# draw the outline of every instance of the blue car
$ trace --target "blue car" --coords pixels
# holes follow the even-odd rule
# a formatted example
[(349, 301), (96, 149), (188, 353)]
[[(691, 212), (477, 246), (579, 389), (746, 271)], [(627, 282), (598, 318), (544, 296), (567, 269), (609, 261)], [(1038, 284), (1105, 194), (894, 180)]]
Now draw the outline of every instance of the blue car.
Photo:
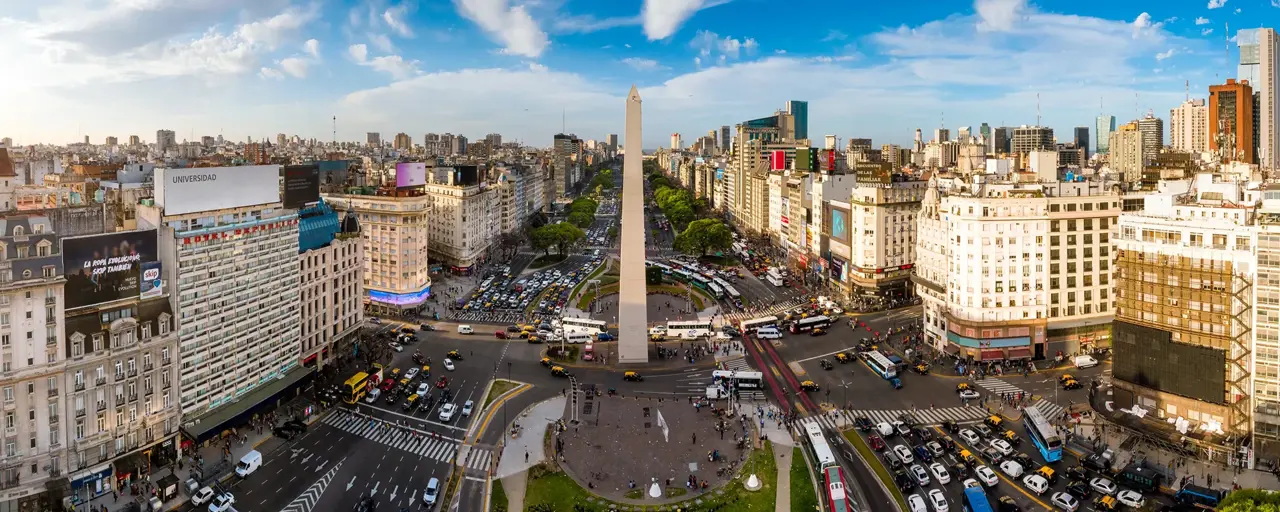
[(602, 332), (597, 335), (597, 341), (603, 342), (610, 341), (614, 341), (615, 339), (611, 334)]
[(932, 462), (933, 458), (932, 454), (924, 446), (915, 446), (915, 453), (918, 459), (925, 463), (929, 463)]

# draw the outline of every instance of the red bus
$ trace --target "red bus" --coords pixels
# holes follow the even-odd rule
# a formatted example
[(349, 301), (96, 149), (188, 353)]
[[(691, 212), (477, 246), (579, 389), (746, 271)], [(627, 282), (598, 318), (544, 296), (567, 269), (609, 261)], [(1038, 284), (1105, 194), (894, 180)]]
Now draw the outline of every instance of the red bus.
[(839, 465), (831, 465), (823, 469), (827, 491), (826, 496), (829, 512), (851, 512), (853, 509), (846, 492), (841, 469)]

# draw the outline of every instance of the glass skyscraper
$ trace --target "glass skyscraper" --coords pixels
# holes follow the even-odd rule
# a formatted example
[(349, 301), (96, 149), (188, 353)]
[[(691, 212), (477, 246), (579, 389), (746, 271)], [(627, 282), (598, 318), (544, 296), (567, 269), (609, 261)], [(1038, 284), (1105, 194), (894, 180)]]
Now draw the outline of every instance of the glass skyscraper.
[(1096, 130), (1096, 137), (1095, 152), (1098, 154), (1109, 154), (1109, 141), (1111, 134), (1116, 130), (1116, 118), (1113, 116), (1103, 115), (1097, 117)]
[(787, 102), (787, 112), (793, 116), (795, 124), (795, 135), (796, 139), (809, 139), (808, 128), (807, 101), (799, 101), (793, 100)]

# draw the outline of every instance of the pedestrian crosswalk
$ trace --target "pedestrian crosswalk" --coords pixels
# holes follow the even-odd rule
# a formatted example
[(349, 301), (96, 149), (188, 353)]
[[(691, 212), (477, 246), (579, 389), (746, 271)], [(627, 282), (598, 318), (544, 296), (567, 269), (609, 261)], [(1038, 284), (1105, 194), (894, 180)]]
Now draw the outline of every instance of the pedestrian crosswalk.
[(466, 451), (464, 458), (464, 464), (467, 468), (484, 471), (488, 469), (492, 461), (493, 456), (492, 451), (484, 449), (471, 445)]
[[(415, 436), (393, 426), (389, 426), (382, 422), (363, 417), (349, 415), (329, 414), (322, 422), (333, 427), (397, 449), (403, 450), (421, 457), (445, 462), (452, 460), (457, 451), (457, 443), (450, 439), (441, 439), (421, 434)], [(484, 450), (473, 449), (472, 452)], [(470, 457), (478, 457), (473, 453)]]
[(1063, 414), (1066, 409), (1061, 405), (1042, 399), (1041, 399), (1031, 406), (1032, 407), (1038, 409), (1045, 418), (1051, 421), (1059, 419)]
[(773, 316), (784, 315), (788, 312), (809, 304), (807, 300), (793, 299), (775, 303), (765, 307), (759, 308), (754, 307), (744, 311), (735, 311), (727, 313), (724, 316), (727, 321), (735, 324), (743, 320), (748, 320), (768, 316)]
[(938, 425), (948, 420), (958, 423), (974, 422), (983, 419), (989, 415), (982, 407), (949, 407), (945, 408), (919, 409), (913, 410), (852, 410), (847, 413), (850, 420), (862, 416), (869, 418), (873, 423), (890, 422), (897, 421), (902, 414), (909, 413), (919, 422), (926, 425)]
[(757, 371), (752, 368), (744, 357), (738, 357), (738, 358), (727, 360), (720, 363), (722, 368), (723, 369), (729, 371)]
[(996, 395), (1000, 395), (1006, 393), (1018, 393), (1023, 391), (1023, 390), (1001, 379), (993, 378), (985, 378), (976, 382), (977, 385)]

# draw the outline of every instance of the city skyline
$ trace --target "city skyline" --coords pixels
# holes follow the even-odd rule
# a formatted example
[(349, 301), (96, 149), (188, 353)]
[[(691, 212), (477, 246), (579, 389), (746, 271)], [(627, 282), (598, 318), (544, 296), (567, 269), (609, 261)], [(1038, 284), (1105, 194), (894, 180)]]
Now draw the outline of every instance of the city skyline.
[[(331, 141), (337, 116), (337, 139), (357, 141), (365, 131), (408, 132), (416, 140), (426, 133), (498, 133), (541, 146), (565, 120), (567, 131), (599, 140), (623, 123), (616, 107), (634, 81), (652, 112), (647, 149), (666, 145), (666, 133), (694, 134), (770, 114), (793, 98), (811, 102), (810, 132), (907, 144), (915, 128), (1036, 124), (1036, 120), (1065, 134), (1073, 126), (1089, 126), (1100, 112), (1131, 120), (1150, 110), (1161, 114), (1181, 103), (1189, 81), (1192, 97), (1205, 97), (1209, 86), (1235, 74), (1238, 51), (1225, 40), (1225, 22), (1270, 24), (1280, 13), (1269, 6), (1235, 2), (1211, 10), (1202, 2), (1174, 2), (1146, 11), (1108, 4), (981, 0), (965, 6), (931, 6), (916, 13), (880, 5), (850, 24), (827, 27), (808, 24), (779, 36), (767, 17), (752, 16), (746, 1), (601, 6), (572, 2), (515, 6), (504, 0), (460, 0), (452, 6), (357, 2), (323, 6), (275, 0), (265, 2), (168, 6), (113, 6), (72, 12), (58, 5), (39, 10), (17, 10), (0, 19), (11, 47), (19, 49), (11, 67), (29, 78), (0, 86), (5, 96), (27, 98), (0, 115), (0, 124), (17, 143), (60, 143), (147, 134), (164, 127), (195, 137), (220, 134), (237, 141), (283, 133)], [(813, 9), (842, 9), (816, 1)], [(122, 18), (132, 30), (126, 34), (119, 29)]]

